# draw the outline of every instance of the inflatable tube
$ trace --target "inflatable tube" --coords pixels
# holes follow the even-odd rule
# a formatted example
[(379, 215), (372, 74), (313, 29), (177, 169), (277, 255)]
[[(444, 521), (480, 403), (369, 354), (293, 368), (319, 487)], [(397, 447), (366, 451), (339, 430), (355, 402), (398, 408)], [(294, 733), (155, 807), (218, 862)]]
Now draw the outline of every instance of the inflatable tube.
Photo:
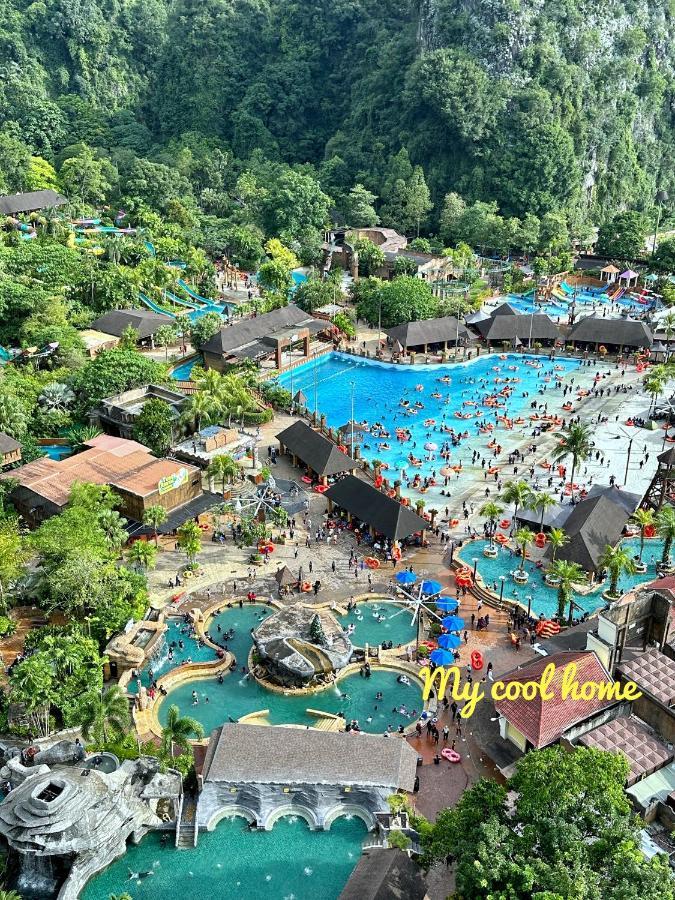
[(471, 652), (470, 660), (472, 668), (477, 671), (482, 669), (484, 664), (483, 657), (480, 651), (476, 650)]
[(441, 750), (441, 756), (445, 759), (452, 763), (456, 763), (460, 762), (461, 758), (460, 754), (456, 751), (446, 747)]
[(505, 529), (510, 527), (511, 523), (511, 519), (502, 519), (499, 526), (501, 529)]
[(380, 567), (380, 563), (379, 559), (371, 557), (367, 557), (365, 560), (365, 565), (370, 569), (376, 569)]
[(312, 586), (310, 582), (303, 582), (301, 586), (301, 591), (304, 592), (309, 592), (312, 590)]
[(314, 486), (313, 490), (318, 493), (321, 494), (325, 493), (328, 489), (328, 485), (326, 485), (319, 484)]

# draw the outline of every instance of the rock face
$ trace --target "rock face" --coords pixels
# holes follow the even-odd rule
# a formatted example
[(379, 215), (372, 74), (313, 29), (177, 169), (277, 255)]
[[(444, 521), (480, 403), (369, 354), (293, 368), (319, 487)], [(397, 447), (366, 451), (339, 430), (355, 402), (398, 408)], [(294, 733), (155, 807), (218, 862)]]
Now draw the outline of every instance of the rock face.
[(349, 663), (353, 650), (352, 645), (336, 618), (329, 611), (310, 609), (299, 603), (280, 610), (263, 621), (253, 633), (253, 638), (258, 651), (273, 678), (286, 686), (307, 683), (318, 676), (337, 672)]
[[(180, 776), (170, 773), (160, 774), (156, 760), (125, 761), (115, 772), (108, 774), (97, 771), (59, 765), (50, 770), (44, 765), (33, 767), (23, 781), (11, 791), (0, 807), (0, 833), (13, 853), (18, 854), (21, 870), (27, 881), (34, 876), (38, 861), (49, 858), (61, 868), (67, 869), (85, 859), (95, 871), (97, 860), (103, 865), (123, 851), (129, 836), (140, 838), (149, 828), (161, 826), (166, 820), (167, 799), (174, 818), (181, 790)], [(66, 753), (67, 747), (58, 752)]]
[(84, 757), (85, 753), (82, 745), (68, 740), (62, 740), (45, 750), (38, 752), (34, 758), (35, 764), (39, 765), (43, 764), (48, 766), (61, 765), (69, 765), (81, 761)]

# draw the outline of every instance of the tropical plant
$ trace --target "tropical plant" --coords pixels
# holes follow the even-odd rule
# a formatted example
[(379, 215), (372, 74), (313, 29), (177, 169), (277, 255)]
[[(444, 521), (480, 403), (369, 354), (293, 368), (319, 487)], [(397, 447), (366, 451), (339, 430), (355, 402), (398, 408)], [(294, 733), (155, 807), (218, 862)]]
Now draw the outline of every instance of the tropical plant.
[(123, 518), (117, 510), (111, 509), (105, 509), (99, 514), (98, 523), (108, 547), (112, 552), (118, 552), (127, 541), (128, 535), (125, 526), (127, 520)]
[(668, 369), (665, 365), (657, 365), (649, 370), (643, 381), (643, 386), (646, 392), (650, 394), (651, 398), (649, 413), (655, 408), (658, 398), (665, 390), (670, 376)]
[(144, 571), (155, 566), (157, 557), (157, 548), (155, 544), (151, 544), (141, 540), (137, 540), (131, 546), (127, 554), (127, 559), (141, 571)]
[(656, 526), (658, 535), (664, 540), (664, 544), (661, 563), (663, 567), (670, 568), (671, 564), (671, 550), (673, 542), (675, 539), (675, 509), (670, 506), (665, 506), (656, 513)]
[(177, 529), (177, 541), (178, 547), (184, 551), (188, 560), (188, 564), (192, 569), (195, 565), (197, 555), (201, 548), (201, 531), (197, 523), (192, 520), (188, 520)]
[(87, 742), (91, 741), (99, 747), (113, 739), (119, 738), (128, 729), (130, 721), (128, 700), (119, 685), (113, 685), (103, 692), (89, 692), (79, 701), (75, 715), (77, 723), (81, 726), (83, 736)]
[(548, 509), (557, 505), (556, 499), (551, 495), (545, 492), (541, 491), (532, 494), (532, 496), (528, 502), (528, 508), (534, 511), (540, 511), (540, 519), (539, 524), (540, 532), (543, 528), (543, 523), (545, 514)]
[(143, 516), (143, 523), (148, 526), (152, 527), (154, 536), (155, 544), (158, 545), (158, 528), (167, 520), (168, 516), (167, 510), (162, 505), (153, 505), (145, 509)]
[(579, 464), (588, 459), (592, 450), (593, 444), (589, 425), (577, 423), (571, 423), (562, 433), (561, 439), (552, 454), (553, 461), (559, 462), (568, 456), (572, 456), (571, 479), (571, 496), (574, 500), (574, 476)]
[(552, 560), (554, 563), (557, 551), (567, 544), (569, 542), (569, 538), (562, 528), (551, 528), (548, 538), (552, 551)]
[(67, 430), (66, 435), (73, 447), (74, 451), (78, 452), (85, 449), (87, 443), (102, 434), (101, 428), (91, 425), (76, 425)]
[(49, 411), (64, 411), (68, 410), (75, 400), (75, 393), (65, 384), (57, 382), (52, 382), (43, 388), (38, 400), (39, 404)]
[(11, 584), (21, 577), (25, 571), (25, 565), (29, 558), (30, 553), (20, 532), (18, 519), (14, 517), (8, 517), (0, 520), (0, 610), (5, 611), (7, 607), (7, 592)]
[(559, 619), (563, 619), (566, 607), (569, 605), (568, 625), (572, 625), (574, 607), (573, 592), (573, 584), (584, 584), (587, 579), (584, 571), (578, 563), (564, 560), (558, 560), (553, 562), (548, 571), (558, 582), (557, 594), (558, 606), (557, 614)]
[(190, 739), (200, 740), (204, 735), (204, 730), (200, 722), (190, 716), (181, 716), (180, 710), (177, 705), (172, 704), (169, 708), (165, 725), (162, 730), (161, 747), (162, 755), (168, 759), (172, 758), (174, 745), (178, 746), (183, 751), (191, 750)]
[(655, 526), (655, 518), (653, 510), (642, 508), (635, 511), (631, 518), (632, 521), (639, 526), (640, 532), (640, 547), (638, 560), (641, 564), (644, 552), (645, 534), (646, 529), (651, 526)]
[(525, 565), (527, 550), (528, 546), (534, 541), (535, 534), (528, 528), (519, 528), (514, 535), (514, 543), (520, 548), (521, 558), (521, 566), (519, 572), (524, 573), (525, 571)]
[(226, 483), (230, 483), (241, 474), (241, 466), (228, 454), (217, 454), (211, 460), (207, 469), (208, 476), (221, 481), (221, 492), (224, 493)]
[(200, 432), (203, 424), (204, 420), (211, 421), (211, 418), (215, 411), (214, 403), (212, 397), (204, 391), (200, 390), (191, 396), (187, 407), (183, 415), (183, 419), (189, 422), (194, 428), (195, 432)]
[(614, 597), (618, 597), (618, 583), (619, 579), (622, 574), (634, 574), (635, 570), (635, 563), (629, 551), (619, 543), (615, 548), (608, 544), (599, 560), (599, 565), (608, 571), (610, 578), (610, 584), (608, 593)]
[(505, 503), (514, 505), (514, 528), (519, 508), (527, 506), (532, 495), (532, 491), (525, 481), (507, 481), (499, 498)]
[(488, 501), (480, 508), (479, 513), (488, 520), (488, 535), (490, 544), (490, 548), (494, 546), (494, 539), (498, 517), (503, 513), (503, 507), (493, 501)]

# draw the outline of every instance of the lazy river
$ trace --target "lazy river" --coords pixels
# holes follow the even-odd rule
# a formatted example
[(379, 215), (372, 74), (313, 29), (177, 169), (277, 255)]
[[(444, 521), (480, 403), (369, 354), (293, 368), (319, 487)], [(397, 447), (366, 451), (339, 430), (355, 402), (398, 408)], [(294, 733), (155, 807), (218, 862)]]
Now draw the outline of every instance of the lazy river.
[[(136, 900), (164, 900), (184, 891), (194, 900), (211, 900), (216, 897), (226, 900), (313, 900), (336, 900), (361, 855), (361, 845), (366, 833), (364, 825), (359, 818), (343, 817), (335, 821), (329, 831), (311, 831), (303, 820), (291, 815), (278, 821), (271, 831), (249, 831), (243, 818), (224, 819), (213, 832), (200, 834), (197, 848), (185, 851), (161, 846), (159, 833), (151, 833), (137, 846), (130, 845), (124, 855), (89, 882), (81, 894), (81, 900), (105, 900), (128, 892)], [(129, 873), (153, 873), (151, 877), (130, 880)]]
[[(226, 675), (220, 684), (217, 676), (209, 676), (177, 686), (162, 701), (158, 711), (160, 723), (164, 725), (170, 704), (177, 704), (183, 715), (190, 715), (202, 724), (206, 733), (225, 722), (262, 710), (269, 710), (268, 719), (273, 724), (316, 724), (316, 717), (308, 713), (308, 709), (335, 714), (342, 713), (347, 720), (357, 719), (363, 731), (377, 733), (411, 724), (423, 709), (419, 685), (398, 683), (399, 672), (391, 669), (373, 669), (370, 678), (361, 677), (358, 673), (346, 676), (324, 690), (309, 694), (280, 693), (268, 690), (240, 669), (247, 664), (252, 644), (251, 632), (273, 609), (259, 604), (248, 604), (224, 609), (209, 622), (209, 634), (215, 642), (233, 652), (238, 664), (238, 671)], [(395, 645), (409, 641), (414, 635), (410, 614), (391, 604), (379, 604), (374, 601), (358, 605), (356, 612), (342, 617), (343, 625), (353, 621), (356, 627), (352, 640), (372, 643), (391, 640)], [(215, 650), (206, 646), (199, 647), (196, 639), (189, 637), (181, 620), (171, 620), (164, 648), (150, 665), (155, 675), (161, 675), (191, 658), (193, 662), (216, 660)], [(183, 641), (183, 648), (175, 646), (173, 662), (168, 660), (168, 645), (177, 643)], [(141, 672), (142, 682), (147, 685), (150, 680), (147, 669)], [(132, 680), (128, 689), (134, 693), (137, 687)], [(373, 612), (385, 619), (381, 622), (372, 616)], [(377, 701), (375, 696), (380, 691), (384, 699)], [(225, 636), (234, 628), (234, 637)]]

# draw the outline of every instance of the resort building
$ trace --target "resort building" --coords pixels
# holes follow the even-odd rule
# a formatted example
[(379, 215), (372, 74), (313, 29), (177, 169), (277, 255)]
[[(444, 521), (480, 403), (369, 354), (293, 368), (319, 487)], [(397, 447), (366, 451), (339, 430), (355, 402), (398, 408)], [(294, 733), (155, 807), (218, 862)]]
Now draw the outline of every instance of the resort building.
[(170, 512), (180, 509), (185, 513), (183, 520), (197, 514), (192, 503), (202, 501), (201, 472), (196, 467), (170, 459), (159, 459), (153, 456), (148, 448), (136, 442), (106, 435), (101, 435), (86, 442), (87, 450), (59, 460), (44, 457), (2, 475), (18, 482), (11, 495), (14, 504), (27, 523), (32, 527), (62, 511), (68, 502), (72, 486), (76, 481), (110, 486), (121, 496), (120, 513), (134, 522), (142, 522), (144, 512), (149, 506), (160, 505)]
[(597, 350), (601, 345), (611, 352), (627, 350), (646, 349), (652, 346), (653, 340), (652, 332), (644, 322), (632, 319), (612, 319), (594, 315), (580, 319), (572, 328), (567, 341), (580, 348)]
[(172, 326), (175, 320), (170, 316), (156, 313), (144, 308), (135, 309), (118, 309), (109, 311), (91, 323), (90, 330), (106, 336), (110, 340), (121, 337), (125, 330), (131, 327), (138, 333), (138, 343), (154, 347), (154, 335), (161, 326)]
[(21, 444), (4, 432), (0, 432), (0, 469), (20, 462), (22, 457), (21, 450)]
[(339, 480), (325, 493), (328, 504), (329, 515), (337, 509), (343, 512), (350, 524), (354, 522), (366, 527), (374, 537), (381, 536), (391, 541), (403, 541), (416, 534), (423, 534), (429, 523), (395, 498), (387, 495), (370, 484), (351, 474)]
[(119, 338), (113, 335), (90, 328), (91, 329), (85, 329), (79, 332), (79, 336), (84, 344), (86, 354), (93, 359), (104, 350), (112, 349), (119, 344)]
[(291, 457), (294, 466), (304, 466), (309, 479), (317, 479), (321, 484), (326, 485), (330, 477), (355, 470), (357, 463), (320, 432), (312, 428), (303, 421), (299, 420), (276, 435), (281, 454), (288, 453)]
[(200, 349), (203, 354), (205, 367), (221, 372), (248, 359), (261, 363), (272, 359), (275, 368), (281, 370), (293, 360), (294, 349), (301, 345), (301, 358), (310, 358), (310, 342), (318, 334), (330, 328), (330, 322), (313, 317), (296, 306), (291, 304), (220, 329)]
[(430, 900), (422, 870), (417, 863), (413, 861), (407, 853), (395, 848), (373, 848), (365, 850), (338, 900), (392, 900), (398, 898), (409, 900)]
[(100, 405), (89, 414), (92, 424), (97, 425), (108, 434), (129, 439), (133, 439), (136, 422), (146, 403), (151, 400), (157, 399), (165, 403), (170, 410), (173, 420), (173, 439), (176, 440), (180, 435), (182, 430), (180, 416), (187, 403), (186, 395), (161, 386), (149, 384), (101, 400)]
[(214, 730), (211, 734), (202, 769), (198, 776), (200, 791), (197, 808), (197, 829), (212, 831), (220, 820), (230, 815), (241, 815), (258, 828), (270, 830), (276, 821), (286, 815), (296, 815), (304, 819), (311, 829), (329, 829), (333, 821), (343, 815), (354, 815), (362, 819), (370, 830), (376, 827), (376, 813), (389, 811), (387, 798), (396, 791), (413, 791), (416, 775), (417, 753), (405, 740), (392, 736), (330, 732), (313, 729), (242, 724), (226, 724)]
[(443, 317), (411, 322), (389, 328), (384, 330), (397, 352), (417, 352), (426, 353), (432, 350), (446, 350), (456, 346), (464, 346), (475, 338), (465, 325), (452, 315)]
[(551, 345), (560, 339), (561, 335), (557, 325), (548, 315), (541, 313), (520, 313), (505, 302), (495, 309), (486, 319), (482, 318), (472, 321), (472, 327), (476, 329), (489, 346), (496, 343), (501, 345), (508, 344), (512, 347), (524, 345), (528, 347), (535, 343)]
[(60, 207), (67, 204), (68, 200), (54, 190), (49, 189), (0, 196), (0, 216), (12, 216), (37, 212), (47, 209)]

